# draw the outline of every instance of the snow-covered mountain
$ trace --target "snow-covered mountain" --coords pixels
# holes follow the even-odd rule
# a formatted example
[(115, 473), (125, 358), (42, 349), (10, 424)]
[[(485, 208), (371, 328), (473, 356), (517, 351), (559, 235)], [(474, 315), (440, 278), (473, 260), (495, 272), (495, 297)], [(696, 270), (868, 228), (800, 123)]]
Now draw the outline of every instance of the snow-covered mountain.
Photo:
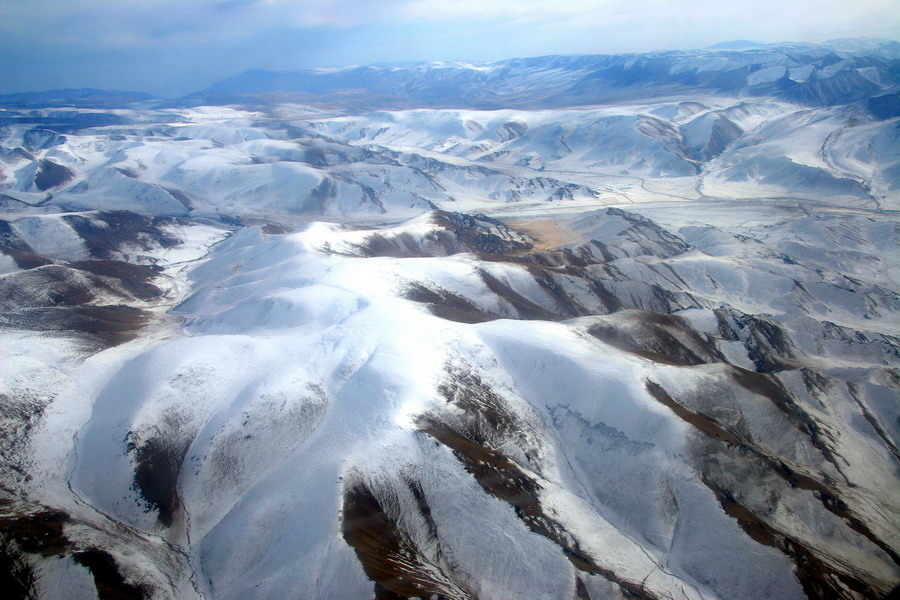
[[(12, 598), (252, 598), (637, 599), (884, 598), (900, 583), (900, 404), (900, 252), (900, 119), (871, 113), (868, 98), (897, 92), (891, 46), (837, 40), (826, 46), (788, 46), (640, 56), (527, 59), (491, 65), (424, 65), (303, 74), (319, 83), (314, 104), (176, 108), (13, 108), (0, 112), (0, 583)], [(640, 78), (622, 82), (624, 103), (583, 100), (630, 70), (658, 78), (641, 92)], [(334, 86), (356, 84), (367, 71), (372, 83), (356, 102), (326, 105)], [(814, 103), (790, 96), (805, 64), (804, 82), (835, 81)], [(385, 106), (399, 80), (405, 85), (403, 109), (370, 111), (348, 106)], [(744, 79), (729, 90), (709, 83), (738, 69)], [(674, 79), (673, 98), (657, 96)]]
[(673, 51), (615, 55), (549, 56), (484, 63), (447, 61), (406, 64), (389, 64), (284, 72), (251, 70), (227, 79), (183, 99), (192, 104), (220, 104), (288, 101), (365, 109), (446, 108), (495, 109), (510, 108), (558, 108), (671, 96), (721, 95), (746, 98), (766, 97), (807, 106), (831, 106), (860, 101), (865, 106), (870, 99), (887, 95), (895, 106), (900, 78), (900, 43), (884, 40), (846, 39), (817, 44), (785, 44), (721, 46), (695, 51)]

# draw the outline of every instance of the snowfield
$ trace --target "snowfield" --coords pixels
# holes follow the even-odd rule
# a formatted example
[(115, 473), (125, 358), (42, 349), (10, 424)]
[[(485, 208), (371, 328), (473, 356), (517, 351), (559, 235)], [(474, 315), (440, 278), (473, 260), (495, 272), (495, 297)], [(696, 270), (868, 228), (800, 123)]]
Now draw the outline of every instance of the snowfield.
[[(900, 518), (898, 367), (900, 363), (900, 253), (898, 118), (865, 117), (857, 105), (801, 106), (773, 96), (741, 97), (712, 93), (664, 100), (535, 110), (448, 108), (339, 113), (297, 106), (122, 109), (64, 130), (47, 109), (43, 125), (10, 116), (0, 135), (0, 516), (5, 585), (38, 598), (255, 598), (638, 599), (883, 598), (900, 583)], [(750, 86), (824, 78), (796, 64), (768, 64), (749, 75)], [(492, 67), (447, 63), (440, 71), (489, 77)], [(693, 56), (681, 69), (715, 72), (721, 63)], [(561, 86), (571, 73), (558, 65), (550, 78)]]

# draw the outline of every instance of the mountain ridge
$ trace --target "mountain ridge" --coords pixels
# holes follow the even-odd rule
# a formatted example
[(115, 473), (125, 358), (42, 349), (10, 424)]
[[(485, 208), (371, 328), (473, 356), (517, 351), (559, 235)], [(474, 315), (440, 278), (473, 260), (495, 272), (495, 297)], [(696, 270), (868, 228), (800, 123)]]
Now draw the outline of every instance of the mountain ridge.
[[(549, 57), (506, 62), (495, 86), (478, 64), (454, 62), (317, 71), (343, 85), (366, 80), (376, 91), (321, 88), (312, 106), (235, 96), (245, 106), (168, 108), (150, 102), (110, 109), (40, 107), (0, 111), (0, 581), (21, 599), (243, 600), (247, 598), (521, 600), (854, 600), (891, 598), (900, 580), (900, 377), (900, 118), (891, 117), (891, 61), (817, 51), (817, 64), (752, 66), (771, 51), (727, 52), (730, 71), (680, 53), (645, 54), (597, 70), (593, 57)], [(445, 88), (461, 103), (523, 102), (500, 109), (366, 110), (382, 104), (436, 103)], [(527, 103), (596, 99), (611, 90), (615, 80), (621, 103), (534, 110)], [(852, 103), (813, 108), (784, 100), (788, 92), (801, 99)], [(883, 120), (862, 110), (877, 98)], [(733, 86), (732, 96), (699, 84)]]
[(861, 101), (900, 90), (900, 43), (884, 40), (837, 40), (820, 44), (764, 44), (742, 49), (707, 48), (701, 50), (582, 55), (553, 55), (488, 62), (466, 61), (439, 61), (408, 63), (387, 63), (331, 69), (310, 69), (291, 71), (248, 70), (179, 99), (185, 105), (284, 101), (372, 109), (429, 108), (560, 108), (697, 92), (754, 97), (769, 95), (798, 105), (831, 106)]
[(96, 88), (62, 88), (43, 91), (30, 91), (5, 94), (0, 95), (0, 107), (70, 107), (93, 108), (113, 108), (122, 107), (135, 103), (154, 99), (153, 95), (137, 91), (130, 91), (108, 90)]

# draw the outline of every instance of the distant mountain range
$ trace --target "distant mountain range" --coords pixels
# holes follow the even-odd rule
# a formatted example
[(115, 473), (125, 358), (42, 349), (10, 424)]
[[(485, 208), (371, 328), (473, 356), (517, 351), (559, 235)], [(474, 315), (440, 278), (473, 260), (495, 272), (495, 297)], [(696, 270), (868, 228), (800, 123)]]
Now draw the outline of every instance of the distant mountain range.
[[(224, 80), (182, 99), (186, 105), (289, 102), (363, 109), (446, 108), (494, 109), (504, 107), (531, 108), (555, 108), (664, 97), (681, 97), (698, 93), (745, 97), (771, 96), (781, 101), (810, 106), (835, 106), (888, 95), (895, 98), (900, 85), (900, 43), (889, 41), (858, 39), (833, 41), (818, 45), (789, 43), (769, 45), (743, 41), (725, 43), (706, 50), (607, 55), (549, 56), (489, 62), (429, 62), (409, 64), (384, 64), (336, 69), (320, 69), (284, 72), (252, 70)], [(879, 116), (894, 114), (881, 105), (896, 105), (896, 100), (881, 101)]]
[(35, 106), (44, 107), (58, 106), (63, 107), (98, 108), (112, 108), (152, 99), (152, 95), (141, 92), (131, 91), (113, 91), (91, 88), (83, 88), (75, 89), (68, 88), (36, 92), (25, 92), (0, 95), (0, 107), (12, 106), (17, 107)]
[[(859, 102), (878, 119), (900, 115), (900, 43), (894, 41), (856, 38), (831, 40), (822, 44), (792, 43), (769, 44), (743, 40), (723, 42), (702, 50), (600, 55), (548, 56), (488, 62), (451, 62), (389, 63), (341, 68), (288, 71), (249, 70), (168, 103), (172, 106), (297, 103), (351, 110), (426, 108), (557, 108), (656, 98), (682, 98), (698, 92), (733, 97), (772, 97), (781, 101), (810, 106), (834, 106)], [(0, 107), (47, 107), (114, 108), (152, 99), (149, 94), (91, 89), (65, 89), (0, 95)]]

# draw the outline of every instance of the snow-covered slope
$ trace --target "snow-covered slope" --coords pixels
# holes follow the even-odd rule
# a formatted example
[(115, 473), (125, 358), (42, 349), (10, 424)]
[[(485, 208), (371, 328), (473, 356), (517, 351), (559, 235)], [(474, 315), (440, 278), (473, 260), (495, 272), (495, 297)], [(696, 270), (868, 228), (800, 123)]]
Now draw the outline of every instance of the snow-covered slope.
[[(531, 241), (491, 220), (435, 212), (391, 228), (363, 229), (315, 222), (292, 234), (270, 233), (258, 226), (237, 231), (190, 273), (190, 294), (172, 313), (186, 319), (185, 332), (162, 340), (157, 333), (73, 364), (61, 339), (55, 357), (27, 358), (33, 335), (7, 333), (13, 352), (5, 378), (12, 398), (56, 392), (38, 411), (39, 427), (24, 436), (20, 468), (34, 461), (29, 480), (6, 479), (21, 494), (49, 499), (94, 527), (68, 543), (122, 545), (105, 524), (111, 519), (139, 533), (148, 549), (117, 558), (126, 578), (164, 596), (193, 590), (209, 597), (366, 597), (373, 585), (404, 595), (440, 594), (449, 598), (570, 597), (577, 593), (652, 598), (680, 593), (689, 598), (826, 597), (856, 588), (884, 594), (897, 578), (894, 457), (897, 435), (889, 372), (897, 360), (892, 328), (897, 310), (895, 293), (857, 290), (882, 308), (866, 333), (814, 318), (810, 305), (840, 306), (829, 286), (842, 254), (827, 249), (839, 223), (782, 214), (792, 232), (766, 224), (737, 238), (725, 227), (685, 225), (673, 233), (644, 217), (612, 208), (564, 224), (595, 241), (554, 252), (530, 252)], [(853, 251), (875, 258), (893, 234), (863, 222), (855, 226)], [(819, 276), (802, 283), (783, 239), (796, 257), (818, 247)], [(799, 297), (780, 296), (780, 313), (771, 314), (774, 289), (804, 288)], [(861, 259), (856, 274), (878, 280), (886, 272)], [(691, 278), (699, 268), (710, 287)], [(47, 368), (62, 374), (46, 380)]]
[(277, 115), (227, 109), (171, 111), (128, 117), (136, 123), (85, 129), (54, 137), (24, 123), (7, 129), (0, 166), (6, 204), (14, 202), (72, 210), (130, 210), (145, 214), (223, 219), (265, 218), (298, 223), (317, 216), (335, 220), (409, 217), (439, 206), (489, 211), (496, 203), (569, 203), (585, 207), (675, 196), (685, 198), (790, 198), (869, 208), (896, 208), (898, 192), (897, 120), (876, 121), (851, 108), (804, 109), (784, 103), (707, 98), (702, 102), (673, 102), (549, 111), (418, 110), (324, 117), (288, 109)]
[[(256, 598), (633, 599), (886, 598), (900, 581), (898, 367), (900, 363), (900, 275), (896, 119), (876, 120), (860, 106), (804, 107), (774, 97), (744, 98), (696, 93), (693, 98), (561, 109), (328, 111), (306, 107), (7, 111), (0, 137), (0, 583), (15, 598)], [(785, 68), (796, 78), (816, 79), (799, 66), (772, 64), (746, 73), (755, 86), (770, 85)], [(488, 72), (469, 64), (416, 69), (430, 82), (465, 69), (474, 82)], [(732, 60), (755, 65), (762, 53), (727, 52)], [(873, 51), (835, 41), (839, 53)], [(818, 66), (838, 77), (849, 66)]]
[[(430, 160), (424, 167), (439, 177), (450, 179), (453, 170), (476, 165), (535, 181), (534, 175), (590, 189), (595, 197), (627, 188), (631, 200), (655, 191), (698, 199), (705, 197), (733, 198), (764, 197), (809, 199), (861, 206), (896, 207), (896, 122), (854, 121), (849, 109), (803, 109), (771, 102), (736, 102), (718, 98), (706, 103), (686, 102), (560, 111), (405, 111), (313, 120), (310, 124), (318, 132), (370, 150), (391, 150), (410, 165), (421, 166), (423, 151)], [(585, 192), (561, 187), (550, 199), (585, 198)]]

